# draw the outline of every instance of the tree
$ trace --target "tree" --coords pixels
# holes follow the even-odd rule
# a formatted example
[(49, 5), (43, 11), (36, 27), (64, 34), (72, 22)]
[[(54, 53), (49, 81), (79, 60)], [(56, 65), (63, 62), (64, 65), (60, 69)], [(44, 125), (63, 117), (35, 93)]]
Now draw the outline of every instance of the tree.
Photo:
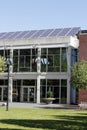
[(81, 62), (76, 62), (73, 66), (71, 72), (71, 84), (78, 89), (86, 89), (87, 87), (87, 61), (79, 61)]
[(5, 71), (6, 69), (6, 59), (4, 57), (0, 56), (0, 73)]

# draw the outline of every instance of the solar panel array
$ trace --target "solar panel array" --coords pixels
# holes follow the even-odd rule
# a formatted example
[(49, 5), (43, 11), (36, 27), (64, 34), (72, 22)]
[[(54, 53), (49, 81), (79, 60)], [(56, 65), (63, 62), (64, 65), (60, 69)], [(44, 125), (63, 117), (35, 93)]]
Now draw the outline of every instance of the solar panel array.
[(13, 39), (15, 40), (16, 39), (26, 39), (37, 38), (46, 37), (44, 38), (48, 37), (52, 37), (65, 36), (75, 36), (80, 30), (80, 28), (79, 27), (76, 27), (72, 28), (66, 28), (52, 29), (39, 30), (25, 31), (11, 32), (0, 33), (0, 40), (7, 40), (10, 39), (8, 40)]

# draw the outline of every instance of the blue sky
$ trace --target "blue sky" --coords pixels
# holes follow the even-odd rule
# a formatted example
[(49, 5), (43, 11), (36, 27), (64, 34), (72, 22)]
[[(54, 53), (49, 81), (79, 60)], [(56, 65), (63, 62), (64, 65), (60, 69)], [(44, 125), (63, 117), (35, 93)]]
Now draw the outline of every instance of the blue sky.
[(81, 29), (87, 29), (87, 0), (0, 0), (0, 32), (9, 32), (16, 31), (33, 30), (45, 29), (52, 28), (57, 28), (74, 27), (81, 27)]

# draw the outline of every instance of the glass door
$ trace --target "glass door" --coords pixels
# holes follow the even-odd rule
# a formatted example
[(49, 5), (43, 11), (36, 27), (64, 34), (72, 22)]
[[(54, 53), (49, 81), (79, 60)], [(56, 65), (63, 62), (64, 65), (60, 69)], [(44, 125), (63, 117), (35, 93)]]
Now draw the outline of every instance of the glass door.
[(23, 90), (23, 101), (26, 102), (35, 102), (35, 87), (24, 87)]
[(34, 102), (35, 98), (35, 95), (34, 88), (29, 88), (29, 102)]
[(13, 86), (12, 98), (13, 102), (17, 102), (18, 100), (18, 88)]
[(7, 87), (4, 87), (3, 90), (3, 101), (7, 101)]
[(28, 99), (29, 99), (28, 96), (28, 88), (23, 88), (23, 101), (25, 102), (29, 102)]

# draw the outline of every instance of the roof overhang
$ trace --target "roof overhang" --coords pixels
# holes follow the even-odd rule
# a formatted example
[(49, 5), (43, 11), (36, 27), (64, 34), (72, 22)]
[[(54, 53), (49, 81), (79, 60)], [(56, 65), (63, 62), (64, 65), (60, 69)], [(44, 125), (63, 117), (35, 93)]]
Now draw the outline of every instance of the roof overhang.
[(41, 38), (26, 39), (22, 39), (8, 40), (0, 40), (0, 49), (3, 48), (9, 49), (10, 48), (15, 48), (13, 49), (18, 48), (34, 48), (41, 47), (39, 48), (53, 47), (67, 47), (71, 46), (77, 48), (78, 48), (79, 44), (79, 41), (76, 36), (72, 37), (74, 36), (57, 36), (59, 37), (55, 37)]

